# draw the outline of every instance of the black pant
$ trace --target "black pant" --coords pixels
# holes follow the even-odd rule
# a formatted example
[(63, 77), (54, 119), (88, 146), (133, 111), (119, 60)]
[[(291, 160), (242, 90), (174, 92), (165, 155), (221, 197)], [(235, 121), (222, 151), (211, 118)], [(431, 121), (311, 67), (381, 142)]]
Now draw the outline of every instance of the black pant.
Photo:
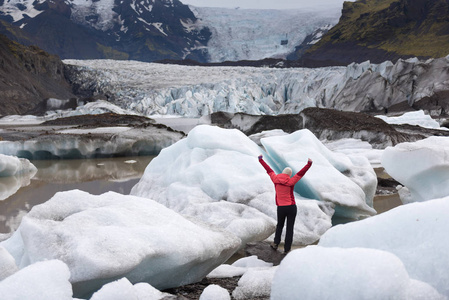
[(287, 224), (285, 240), (284, 251), (286, 252), (290, 251), (293, 239), (294, 226), (295, 220), (297, 213), (297, 209), (296, 205), (292, 205), (288, 206), (277, 206), (277, 219), (278, 221), (274, 241), (275, 244), (280, 244), (282, 232), (284, 226), (285, 220), (287, 217)]

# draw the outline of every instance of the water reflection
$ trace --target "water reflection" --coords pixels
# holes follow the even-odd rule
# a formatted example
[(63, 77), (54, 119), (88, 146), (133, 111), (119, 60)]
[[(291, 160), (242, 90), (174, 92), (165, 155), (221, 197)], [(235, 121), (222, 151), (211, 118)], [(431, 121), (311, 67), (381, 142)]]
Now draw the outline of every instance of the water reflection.
[(4, 200), (8, 198), (12, 195), (16, 193), (21, 187), (24, 187), (29, 185), (32, 177), (36, 174), (37, 171), (34, 171), (30, 172), (26, 172), (23, 174), (6, 177), (0, 177), (0, 200)]
[(1, 190), (0, 197), (4, 197), (3, 201), (0, 201), (0, 233), (8, 233), (14, 231), (19, 225), (23, 216), (34, 206), (43, 203), (52, 197), (56, 192), (77, 189), (85, 191), (96, 195), (104, 193), (108, 191), (113, 191), (124, 194), (129, 194), (130, 190), (140, 179), (147, 165), (153, 158), (153, 156), (142, 156), (140, 157), (134, 157), (102, 159), (39, 161), (32, 161), (38, 170), (35, 176), (31, 178), (0, 178), (0, 186)]

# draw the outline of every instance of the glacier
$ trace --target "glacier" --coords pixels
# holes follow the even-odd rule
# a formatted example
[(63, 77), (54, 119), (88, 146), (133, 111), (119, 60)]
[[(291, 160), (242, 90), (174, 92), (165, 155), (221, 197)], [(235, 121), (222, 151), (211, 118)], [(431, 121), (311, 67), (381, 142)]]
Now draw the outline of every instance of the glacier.
[(266, 58), (283, 58), (295, 51), (295, 47), (301, 44), (306, 37), (318, 28), (336, 25), (341, 14), (341, 5), (330, 5), (325, 9), (312, 8), (283, 10), (273, 9), (238, 9), (211, 7), (190, 7), (192, 11), (199, 20), (197, 24), (209, 28), (212, 34), (207, 46), (209, 62), (215, 62), (249, 60), (258, 60)]
[(56, 259), (64, 262), (70, 271), (70, 280), (75, 297), (84, 297), (100, 289), (102, 285), (125, 277), (132, 283), (147, 282), (156, 288), (164, 289), (199, 281), (215, 268), (227, 260), (240, 247), (240, 239), (228, 232), (192, 220), (188, 220), (173, 211), (154, 201), (133, 196), (126, 196), (111, 192), (96, 196), (81, 191), (73, 190), (58, 193), (46, 203), (35, 206), (23, 219), (17, 231), (8, 239), (0, 243), (14, 258), (16, 265), (21, 269), (17, 274), (27, 267), (32, 267), (39, 262)]
[[(389, 61), (379, 64), (372, 64), (368, 61), (360, 64), (354, 63), (346, 67), (331, 67), (311, 69), (301, 68), (282, 69), (243, 67), (210, 67), (169, 65), (131, 61), (95, 60), (64, 60), (64, 63), (74, 68), (69, 74), (70, 80), (79, 86), (81, 91), (87, 91), (96, 95), (108, 95), (110, 101), (123, 109), (129, 110), (141, 115), (172, 115), (196, 118), (220, 111), (234, 113), (240, 112), (255, 115), (297, 114), (307, 107), (318, 107), (349, 111), (380, 111), (404, 102), (409, 106), (416, 105), (421, 100), (449, 90), (449, 57), (421, 61), (417, 59), (399, 60), (394, 64)], [(441, 108), (436, 108), (431, 114), (441, 113)]]

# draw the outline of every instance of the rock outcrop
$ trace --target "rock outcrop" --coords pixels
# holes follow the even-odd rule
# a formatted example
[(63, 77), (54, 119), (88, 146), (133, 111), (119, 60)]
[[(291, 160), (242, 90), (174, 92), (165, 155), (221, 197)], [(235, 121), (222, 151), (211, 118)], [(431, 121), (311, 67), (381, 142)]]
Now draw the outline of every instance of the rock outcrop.
[(419, 126), (405, 125), (396, 125), (388, 124), (382, 120), (365, 113), (340, 111), (339, 110), (319, 108), (307, 108), (298, 114), (271, 116), (257, 116), (238, 113), (237, 114), (225, 113), (215, 113), (211, 115), (211, 123), (227, 128), (236, 128), (248, 135), (251, 135), (270, 130), (281, 129), (286, 133), (290, 133), (302, 129), (308, 129), (321, 140), (336, 140), (344, 138), (357, 138), (368, 142), (375, 148), (383, 148), (403, 142), (420, 140), (430, 136), (449, 136), (449, 131), (423, 128)]
[(70, 85), (66, 80), (64, 76), (64, 65), (58, 57), (50, 54), (34, 46), (26, 47), (10, 40), (1, 34), (0, 36), (0, 115), (23, 114), (32, 109), (40, 102), (47, 98), (69, 99), (73, 96)]

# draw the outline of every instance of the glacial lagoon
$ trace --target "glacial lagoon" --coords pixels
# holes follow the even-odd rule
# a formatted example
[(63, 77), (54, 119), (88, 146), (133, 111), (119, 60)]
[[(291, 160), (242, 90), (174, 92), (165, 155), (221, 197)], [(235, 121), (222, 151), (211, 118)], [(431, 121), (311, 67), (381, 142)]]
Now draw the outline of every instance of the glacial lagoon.
[[(95, 159), (51, 160), (35, 160), (31, 162), (38, 168), (38, 172), (30, 180), (28, 185), (17, 188), (17, 178), (0, 178), (0, 186), (2, 190), (0, 197), (0, 234), (7, 234), (14, 231), (20, 224), (22, 218), (33, 206), (43, 203), (51, 198), (57, 192), (77, 189), (85, 191), (91, 194), (98, 195), (110, 191), (114, 191), (128, 196), (131, 189), (140, 179), (146, 167), (155, 156), (139, 156), (137, 157), (126, 157)], [(397, 194), (387, 194), (385, 195), (376, 195), (374, 199), (374, 207), (379, 214), (402, 204)], [(379, 176), (383, 170), (376, 169)], [(8, 188), (12, 194), (8, 195)]]
[(25, 186), (17, 187), (22, 178), (0, 178), (1, 195), (0, 200), (0, 233), (9, 233), (13, 231), (18, 227), (23, 216), (34, 206), (43, 203), (53, 197), (55, 193), (62, 191), (77, 189), (85, 191), (91, 194), (98, 195), (110, 191), (114, 191), (123, 194), (128, 194), (133, 186), (138, 182), (147, 166), (154, 156), (141, 156), (137, 157), (125, 157), (101, 159), (52, 160), (35, 160), (31, 162), (38, 168), (37, 173), (29, 180), (29, 184)]

